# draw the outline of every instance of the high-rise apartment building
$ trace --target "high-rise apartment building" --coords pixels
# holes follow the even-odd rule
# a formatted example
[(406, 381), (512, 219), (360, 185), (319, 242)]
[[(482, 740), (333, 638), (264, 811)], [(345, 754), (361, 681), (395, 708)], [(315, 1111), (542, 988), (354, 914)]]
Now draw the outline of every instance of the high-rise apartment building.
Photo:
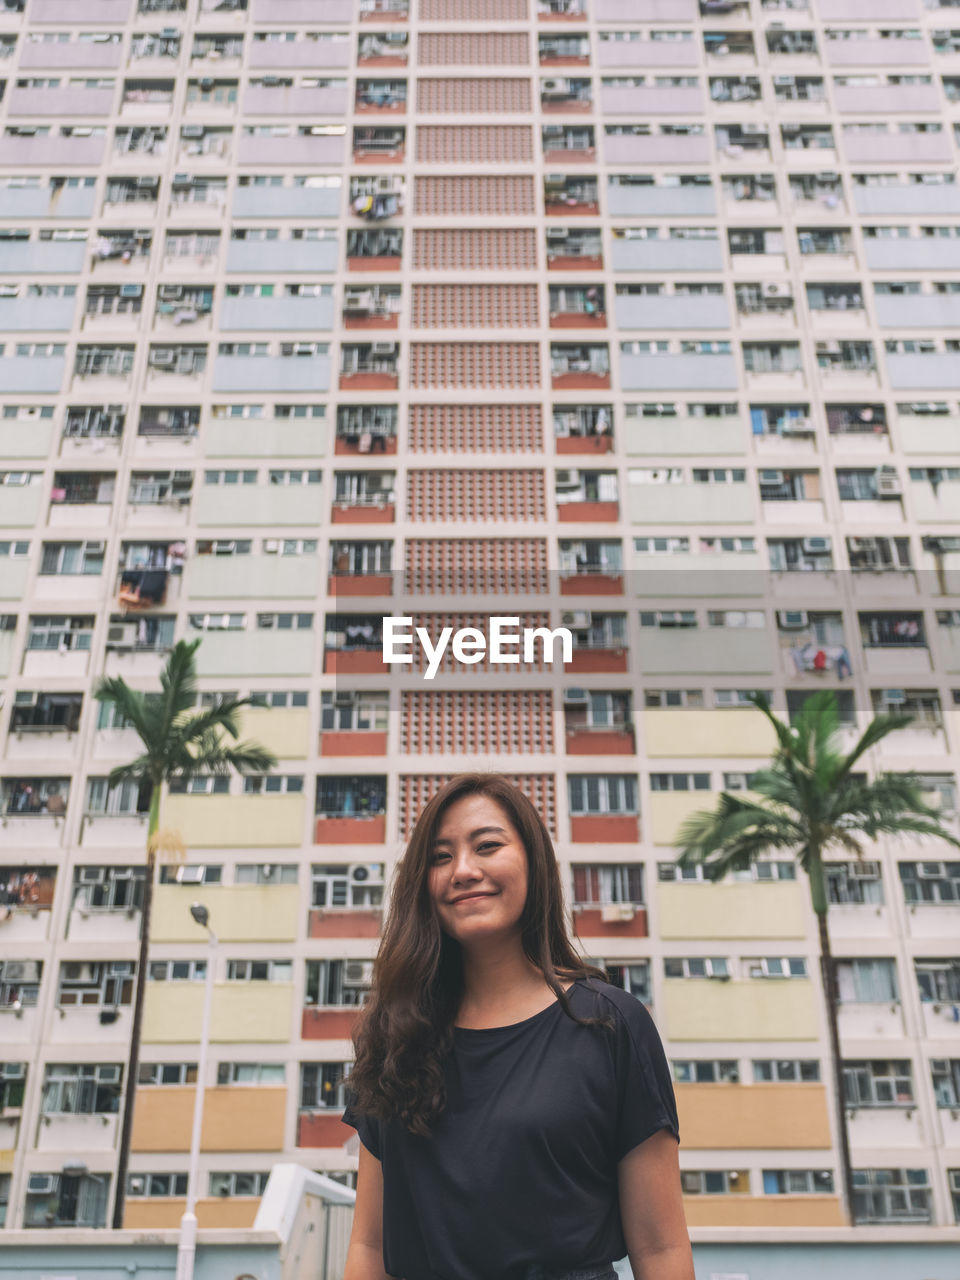
[[(672, 841), (679, 821), (722, 789), (746, 788), (773, 744), (747, 693), (762, 689), (786, 717), (816, 688), (837, 690), (848, 738), (884, 707), (915, 715), (864, 767), (920, 771), (948, 814), (955, 812), (960, 712), (960, 7), (942, 0), (438, 0), (0, 0), (0, 891), (0, 1221), (9, 1226), (104, 1225), (114, 1191), (144, 873), (145, 797), (105, 779), (138, 745), (91, 697), (104, 672), (151, 690), (174, 639), (199, 637), (203, 696), (254, 694), (243, 728), (281, 758), (269, 778), (203, 778), (164, 800), (163, 822), (184, 835), (186, 863), (163, 865), (156, 890), (126, 1224), (175, 1227), (183, 1209), (207, 947), (188, 905), (202, 900), (220, 939), (202, 1144), (200, 1225), (249, 1225), (271, 1165), (282, 1158), (348, 1178), (357, 1165), (338, 1084), (371, 968), (389, 877), (420, 808), (450, 774), (473, 767), (505, 769), (537, 804), (555, 838), (580, 947), (653, 1010), (675, 1070), (688, 1218), (693, 1225), (830, 1226), (841, 1222), (834, 1108), (815, 924), (802, 875), (783, 857), (721, 884), (676, 876)], [(830, 929), (839, 961), (842, 1053), (859, 1222), (928, 1224), (931, 1235), (960, 1220), (960, 855), (946, 847), (883, 840), (830, 869)], [(396, 676), (382, 664), (380, 629), (408, 586), (439, 629), (505, 613), (574, 631), (574, 656), (561, 676), (535, 662)]]

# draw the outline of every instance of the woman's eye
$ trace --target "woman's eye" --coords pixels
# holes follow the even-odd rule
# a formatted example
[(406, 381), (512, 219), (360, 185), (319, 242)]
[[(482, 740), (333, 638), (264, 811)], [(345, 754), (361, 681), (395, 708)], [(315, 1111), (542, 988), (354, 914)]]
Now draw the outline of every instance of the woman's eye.
[(494, 851), (502, 846), (496, 843), (486, 843), (478, 846), (478, 851)]

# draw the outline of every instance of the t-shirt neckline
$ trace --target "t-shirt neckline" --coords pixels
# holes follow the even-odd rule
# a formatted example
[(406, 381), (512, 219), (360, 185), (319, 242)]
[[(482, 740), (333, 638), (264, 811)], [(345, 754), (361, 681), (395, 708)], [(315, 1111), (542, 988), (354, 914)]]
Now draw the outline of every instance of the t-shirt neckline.
[[(453, 1025), (454, 1036), (467, 1037), (487, 1036), (507, 1032), (513, 1032), (534, 1022), (560, 1007), (560, 1001), (558, 997), (543, 1009), (527, 1018), (516, 1022), (500, 1026), (481, 1028), (470, 1028)], [(574, 987), (578, 985), (580, 979), (575, 979), (565, 993), (570, 996)]]

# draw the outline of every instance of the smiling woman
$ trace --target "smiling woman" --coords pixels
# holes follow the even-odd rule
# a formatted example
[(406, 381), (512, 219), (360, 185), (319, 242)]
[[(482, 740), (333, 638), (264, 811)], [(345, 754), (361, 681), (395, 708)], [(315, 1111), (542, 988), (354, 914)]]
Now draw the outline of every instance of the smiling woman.
[(677, 1116), (670, 1075), (655, 1027), (643, 1004), (580, 958), (567, 935), (559, 867), (546, 828), (531, 802), (500, 774), (469, 774), (452, 779), (423, 810), (398, 869), (374, 975), (374, 986), (355, 1037), (356, 1061), (349, 1077), (345, 1122), (358, 1130), (361, 1142), (356, 1208), (344, 1280), (429, 1280), (438, 1275), (470, 1280), (616, 1280), (612, 1262), (628, 1255), (635, 1274), (647, 1280), (694, 1280), (683, 1214), (677, 1154)]

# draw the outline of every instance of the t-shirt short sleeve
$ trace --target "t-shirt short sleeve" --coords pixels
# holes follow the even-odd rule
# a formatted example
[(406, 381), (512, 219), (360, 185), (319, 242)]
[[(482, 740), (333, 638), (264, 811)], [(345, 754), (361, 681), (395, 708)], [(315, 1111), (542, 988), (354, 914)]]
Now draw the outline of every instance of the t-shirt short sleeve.
[(628, 1001), (617, 1001), (614, 1012), (617, 1025), (616, 1036), (617, 1120), (615, 1154), (617, 1161), (660, 1129), (668, 1129), (679, 1141), (679, 1126), (672, 1079), (660, 1037), (652, 1018), (640, 1000), (632, 998)]
[(342, 1117), (343, 1123), (356, 1129), (361, 1142), (378, 1160), (382, 1158), (382, 1148), (379, 1118), (358, 1111), (354, 1109), (355, 1095), (347, 1088), (346, 1093), (347, 1104)]

